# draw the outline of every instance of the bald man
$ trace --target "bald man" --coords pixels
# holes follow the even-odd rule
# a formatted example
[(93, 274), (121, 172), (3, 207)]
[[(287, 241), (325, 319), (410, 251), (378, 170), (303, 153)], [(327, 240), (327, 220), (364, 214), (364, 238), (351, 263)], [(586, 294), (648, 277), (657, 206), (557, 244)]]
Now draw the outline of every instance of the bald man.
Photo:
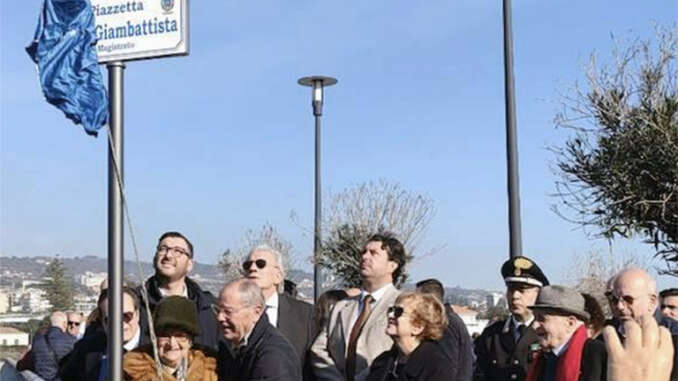
[(676, 333), (676, 325), (668, 318), (662, 316), (658, 309), (658, 299), (656, 281), (647, 271), (639, 268), (631, 267), (623, 270), (616, 274), (612, 282), (612, 290), (606, 294), (614, 317), (612, 324), (623, 341), (625, 337), (624, 322), (632, 320), (641, 325), (649, 319), (656, 319), (662, 325), (667, 327), (671, 331), (675, 350), (674, 359), (674, 364), (671, 376), (671, 381), (678, 381), (678, 337)]
[(56, 311), (50, 317), (50, 328), (43, 334), (37, 334), (34, 339), (32, 348), (34, 359), (35, 369), (35, 373), (46, 380), (60, 380), (57, 376), (59, 361), (71, 351), (76, 340), (74, 337), (67, 333), (67, 316), (64, 312)]

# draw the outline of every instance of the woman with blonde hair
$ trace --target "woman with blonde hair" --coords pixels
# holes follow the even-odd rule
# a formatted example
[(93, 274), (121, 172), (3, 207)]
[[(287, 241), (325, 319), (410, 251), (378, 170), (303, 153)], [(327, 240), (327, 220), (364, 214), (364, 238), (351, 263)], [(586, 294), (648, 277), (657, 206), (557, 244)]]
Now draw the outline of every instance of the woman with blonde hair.
[(454, 373), (448, 365), (449, 361), (445, 358), (440, 349), (435, 342), (441, 338), (448, 323), (443, 305), (432, 294), (413, 293), (402, 293), (396, 300), (395, 304), (388, 309), (388, 320), (386, 332), (395, 341), (392, 349), (383, 353), (373, 361), (367, 381), (449, 381), (454, 377)]
[[(195, 305), (185, 297), (179, 296), (170, 296), (163, 299), (156, 307), (153, 318), (157, 341), (157, 347), (163, 381), (217, 381), (215, 353), (210, 349), (201, 348), (193, 344), (193, 338), (199, 334), (198, 317)], [(154, 359), (153, 349), (151, 345), (146, 345), (125, 354), (123, 362), (124, 379), (130, 381), (160, 381), (158, 374), (158, 367)]]

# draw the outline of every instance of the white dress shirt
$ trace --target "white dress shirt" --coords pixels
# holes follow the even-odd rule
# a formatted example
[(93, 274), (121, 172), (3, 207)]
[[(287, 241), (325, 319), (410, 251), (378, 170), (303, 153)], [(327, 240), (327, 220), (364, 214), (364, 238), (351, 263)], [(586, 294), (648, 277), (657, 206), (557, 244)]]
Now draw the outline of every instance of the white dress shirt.
[(266, 313), (268, 317), (270, 324), (277, 328), (277, 322), (279, 303), (279, 297), (277, 293), (274, 293), (266, 302)]

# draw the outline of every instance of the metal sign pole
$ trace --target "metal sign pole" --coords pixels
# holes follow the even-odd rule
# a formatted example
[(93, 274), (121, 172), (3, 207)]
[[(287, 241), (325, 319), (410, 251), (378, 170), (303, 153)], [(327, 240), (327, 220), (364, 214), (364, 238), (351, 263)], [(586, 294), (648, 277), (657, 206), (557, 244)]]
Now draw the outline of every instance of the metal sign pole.
[(507, 185), (508, 187), (510, 248), (509, 257), (522, 256), (521, 220), (520, 211), (519, 174), (517, 139), (515, 108), (515, 97), (513, 63), (512, 19), (511, 12), (511, 0), (503, 0), (504, 48), (505, 78), (506, 137), (507, 157)]
[[(123, 185), (123, 129), (124, 125), (123, 94), (123, 73), (125, 66), (120, 60), (107, 64), (109, 76), (108, 82), (110, 109), (109, 123), (111, 144), (109, 144), (108, 157), (108, 305), (108, 372), (107, 376), (109, 381), (122, 381), (122, 295), (123, 273), (123, 212), (121, 183)], [(121, 179), (118, 183), (118, 173)]]

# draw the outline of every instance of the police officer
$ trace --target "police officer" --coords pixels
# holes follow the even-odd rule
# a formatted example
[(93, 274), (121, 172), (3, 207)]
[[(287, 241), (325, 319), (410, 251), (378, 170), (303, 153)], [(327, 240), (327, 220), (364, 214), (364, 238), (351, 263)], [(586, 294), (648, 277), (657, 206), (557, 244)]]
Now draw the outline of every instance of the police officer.
[(494, 323), (487, 327), (474, 343), (477, 358), (473, 381), (523, 381), (526, 376), (531, 360), (539, 349), (539, 340), (535, 330), (531, 327), (534, 317), (531, 311), (528, 307), (534, 305), (541, 288), (550, 284), (548, 280), (536, 263), (527, 257), (518, 256), (510, 259), (503, 264), (501, 272), (507, 288), (506, 297), (509, 309), (511, 314), (508, 318)]

